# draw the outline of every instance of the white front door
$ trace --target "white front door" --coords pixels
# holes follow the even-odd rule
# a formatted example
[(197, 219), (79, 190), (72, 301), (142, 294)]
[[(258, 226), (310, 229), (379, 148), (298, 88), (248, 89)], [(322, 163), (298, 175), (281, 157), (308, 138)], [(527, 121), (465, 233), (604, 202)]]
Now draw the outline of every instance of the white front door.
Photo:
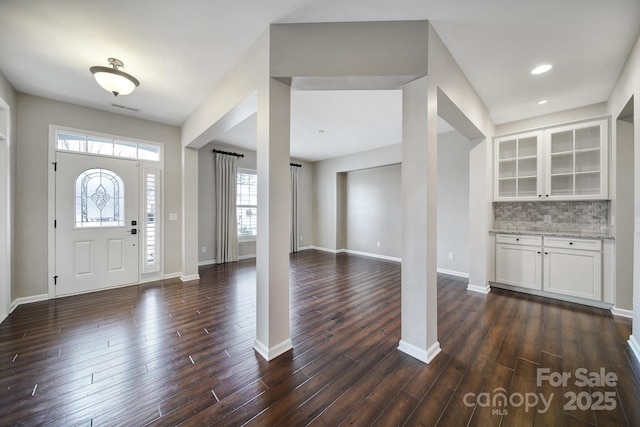
[(138, 281), (139, 246), (138, 241), (138, 183), (139, 169), (137, 161), (62, 152), (56, 152), (56, 192), (55, 261), (56, 269), (55, 292), (57, 296), (81, 293), (134, 283)]

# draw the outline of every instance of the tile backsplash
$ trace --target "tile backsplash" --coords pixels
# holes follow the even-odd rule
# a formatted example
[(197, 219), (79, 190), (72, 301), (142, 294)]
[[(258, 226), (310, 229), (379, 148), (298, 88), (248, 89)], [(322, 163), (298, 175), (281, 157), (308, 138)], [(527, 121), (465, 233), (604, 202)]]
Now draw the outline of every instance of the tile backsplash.
[(494, 202), (494, 228), (500, 230), (558, 232), (572, 232), (602, 234), (609, 234), (608, 217), (610, 201), (547, 201), (543, 202)]

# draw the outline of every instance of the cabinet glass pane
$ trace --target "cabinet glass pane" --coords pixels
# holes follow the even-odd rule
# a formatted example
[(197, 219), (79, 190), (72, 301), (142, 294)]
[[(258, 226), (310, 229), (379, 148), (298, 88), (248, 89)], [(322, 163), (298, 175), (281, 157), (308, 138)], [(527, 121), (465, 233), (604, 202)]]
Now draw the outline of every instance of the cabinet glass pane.
[(537, 174), (537, 158), (526, 159), (518, 160), (518, 177), (535, 177)]
[(577, 195), (596, 195), (600, 194), (600, 173), (597, 172), (593, 173), (577, 174), (575, 177), (575, 186), (576, 184), (575, 193)]
[(552, 155), (551, 160), (551, 174), (572, 173), (573, 171), (573, 154), (571, 153), (566, 154)]
[(533, 178), (522, 178), (518, 180), (518, 196), (537, 196), (537, 180), (534, 176)]
[(516, 197), (516, 179), (499, 180), (499, 197)]
[(511, 159), (516, 157), (516, 142), (514, 139), (509, 141), (504, 141), (499, 143), (499, 159)]
[(551, 176), (551, 195), (554, 196), (573, 195), (573, 175), (563, 175), (559, 176)]
[(518, 140), (518, 157), (535, 156), (537, 155), (537, 137), (529, 137), (531, 138), (526, 138)]
[(584, 128), (580, 129), (576, 129), (575, 134), (575, 149), (578, 150), (594, 148), (600, 148), (600, 126), (595, 126), (593, 127)]
[(598, 150), (596, 151), (576, 152), (575, 162), (575, 166), (576, 172), (600, 172), (600, 151)]
[(551, 152), (554, 153), (564, 152), (573, 150), (573, 130), (562, 132), (552, 134), (551, 139)]
[(499, 178), (508, 178), (515, 177), (516, 175), (516, 162), (515, 160), (511, 160), (509, 161), (501, 161), (499, 164)]

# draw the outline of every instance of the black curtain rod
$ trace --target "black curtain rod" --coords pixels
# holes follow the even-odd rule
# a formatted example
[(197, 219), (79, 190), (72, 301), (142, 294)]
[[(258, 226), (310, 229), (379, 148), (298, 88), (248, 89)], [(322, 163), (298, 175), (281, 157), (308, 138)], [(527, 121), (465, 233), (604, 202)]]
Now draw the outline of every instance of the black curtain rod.
[(243, 158), (244, 156), (244, 154), (235, 153), (233, 152), (229, 152), (215, 149), (211, 150), (215, 153), (229, 155), (238, 157)]
[(302, 167), (302, 165), (300, 164), (294, 163), (290, 163), (290, 166), (297, 167)]

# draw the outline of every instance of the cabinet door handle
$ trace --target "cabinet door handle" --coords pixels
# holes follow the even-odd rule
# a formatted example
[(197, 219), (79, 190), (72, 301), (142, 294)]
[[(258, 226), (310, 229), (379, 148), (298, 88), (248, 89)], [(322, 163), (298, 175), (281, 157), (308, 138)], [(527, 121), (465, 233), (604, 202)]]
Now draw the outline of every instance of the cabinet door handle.
[(543, 196), (540, 194), (537, 196), (541, 198)]
[(543, 254), (547, 255), (550, 253), (546, 252)]
[(573, 245), (573, 242), (569, 242), (569, 245)]
[(539, 251), (537, 251), (537, 254), (541, 254), (541, 252)]
[(549, 197), (548, 193), (547, 195), (546, 193), (545, 197)]
[(516, 237), (516, 241), (519, 241), (521, 239), (517, 238)]

